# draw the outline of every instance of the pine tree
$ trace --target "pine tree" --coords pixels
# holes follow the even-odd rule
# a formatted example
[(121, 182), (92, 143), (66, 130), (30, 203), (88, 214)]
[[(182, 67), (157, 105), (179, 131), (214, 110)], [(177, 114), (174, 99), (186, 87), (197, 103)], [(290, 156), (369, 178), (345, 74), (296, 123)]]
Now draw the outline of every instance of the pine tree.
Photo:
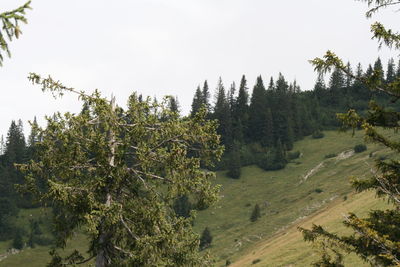
[(202, 102), (201, 100), (202, 105), (204, 105), (207, 110), (207, 112), (209, 112), (211, 111), (210, 98), (210, 94), (207, 79), (204, 83), (202, 90)]
[(248, 127), (249, 115), (249, 98), (247, 85), (247, 81), (244, 74), (241, 79), (240, 85), (237, 98), (235, 102), (236, 102), (236, 106), (233, 110), (232, 116), (233, 116), (234, 127), (233, 131), (235, 140), (242, 143), (245, 141)]
[(262, 126), (265, 122), (265, 118), (266, 110), (268, 106), (266, 94), (266, 90), (264, 86), (263, 81), (261, 76), (259, 76), (254, 87), (249, 108), (249, 120), (248, 135), (250, 139), (254, 142), (260, 142), (263, 134), (262, 130)]
[(211, 245), (213, 238), (210, 231), (208, 227), (206, 227), (203, 231), (201, 236), (200, 239), (200, 249), (203, 250), (207, 248)]
[[(389, 161), (378, 159), (376, 165), (377, 173), (368, 179), (359, 179), (354, 181), (353, 185), (357, 191), (375, 190), (378, 197), (383, 197), (394, 205), (393, 207), (383, 210), (371, 210), (366, 218), (361, 218), (353, 213), (346, 216), (344, 224), (352, 230), (351, 234), (342, 236), (336, 233), (329, 232), (320, 226), (314, 225), (311, 230), (301, 229), (306, 241), (311, 241), (321, 245), (322, 253), (321, 259), (314, 264), (318, 266), (343, 266), (343, 254), (355, 253), (363, 260), (374, 266), (398, 266), (400, 262), (400, 238), (398, 229), (400, 228), (400, 196), (399, 192), (400, 176), (400, 162), (397, 156)], [(397, 131), (400, 112), (386, 109), (371, 101), (370, 109), (364, 117), (357, 114), (355, 110), (349, 110), (347, 114), (343, 114), (339, 116), (345, 127), (355, 128), (361, 126), (365, 131), (365, 139), (380, 144), (399, 154), (400, 142), (382, 132), (381, 128), (391, 129)], [(400, 99), (399, 84), (395, 82), (383, 85), (382, 80), (383, 72), (378, 61), (374, 67), (374, 72), (363, 77), (361, 81), (366, 83), (371, 90), (376, 90), (395, 99)], [(398, 50), (400, 46), (399, 35), (393, 31), (387, 29), (381, 24), (377, 22), (371, 26), (374, 37), (379, 40), (381, 44)], [(333, 53), (328, 51), (323, 58), (316, 58), (312, 62), (318, 72), (326, 72), (334, 66), (345, 71), (345, 67), (342, 61)], [(400, 4), (396, 1), (385, 1), (381, 0), (373, 1), (364, 0), (372, 7), (367, 13), (367, 17), (385, 7)]]
[[(36, 159), (19, 167), (26, 174), (23, 189), (33, 193), (37, 199), (53, 205), (59, 210), (54, 220), (56, 232), (56, 245), (63, 247), (79, 228), (84, 228), (89, 242), (84, 252), (89, 255), (88, 259), (95, 258), (96, 266), (157, 266), (161, 265), (190, 266), (204, 265), (206, 259), (198, 254), (198, 238), (191, 228), (192, 220), (176, 216), (171, 216), (171, 200), (183, 195), (191, 195), (206, 204), (210, 204), (216, 199), (217, 190), (210, 181), (214, 174), (200, 169), (200, 161), (206, 167), (221, 156), (223, 148), (219, 146), (215, 122), (206, 120), (204, 111), (191, 118), (182, 119), (174, 117), (166, 121), (159, 120), (171, 112), (163, 103), (155, 103), (148, 100), (139, 101), (136, 93), (130, 96), (126, 110), (116, 106), (114, 97), (110, 100), (103, 98), (96, 92), (90, 95), (68, 88), (68, 92), (78, 94), (81, 101), (89, 105), (90, 112), (81, 114), (56, 114), (56, 119), (48, 118), (48, 126), (44, 129), (40, 128), (39, 133), (42, 138)], [(43, 79), (37, 74), (30, 74), (30, 81), (55, 94), (64, 92), (66, 88), (59, 82), (54, 81), (51, 77)], [(48, 266), (59, 266), (65, 263), (76, 264), (85, 260), (81, 252), (77, 251), (63, 259), (54, 249), (52, 250), (53, 261)], [(48, 190), (41, 192), (38, 187), (36, 177), (42, 177)], [(196, 151), (188, 157), (188, 152)]]
[(201, 108), (203, 104), (203, 96), (202, 92), (200, 88), (200, 86), (198, 86), (195, 93), (192, 103), (191, 108), (191, 115), (192, 117), (196, 115), (199, 111)]
[(386, 78), (385, 82), (387, 83), (391, 83), (395, 80), (396, 76), (395, 71), (395, 66), (394, 59), (392, 58), (390, 58), (387, 65)]
[(219, 125), (217, 131), (221, 136), (221, 141), (229, 150), (233, 144), (233, 138), (232, 127), (231, 114), (228, 101), (223, 83), (221, 78), (219, 78), (218, 87), (217, 85), (215, 97), (216, 101), (215, 103), (213, 115), (213, 119), (218, 120)]
[(228, 164), (228, 170), (227, 175), (232, 178), (235, 179), (236, 179), (240, 178), (241, 174), (241, 163), (239, 146), (238, 144), (234, 144), (234, 145), (230, 152), (229, 151), (228, 161), (227, 166)]
[(168, 99), (168, 107), (171, 111), (171, 112), (175, 113), (179, 115), (180, 111), (180, 109), (178, 99), (177, 97), (169, 96)]
[(261, 216), (261, 212), (260, 208), (258, 204), (257, 203), (254, 207), (254, 208), (250, 217), (250, 221), (253, 222), (257, 221)]

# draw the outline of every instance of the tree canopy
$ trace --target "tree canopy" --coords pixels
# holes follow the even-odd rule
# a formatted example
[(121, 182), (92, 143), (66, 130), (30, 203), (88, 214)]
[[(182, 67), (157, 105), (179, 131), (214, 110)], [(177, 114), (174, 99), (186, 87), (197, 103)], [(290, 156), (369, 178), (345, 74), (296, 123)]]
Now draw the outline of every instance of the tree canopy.
[(26, 175), (26, 182), (21, 189), (32, 192), (38, 200), (45, 204), (50, 204), (54, 208), (57, 246), (63, 248), (76, 231), (80, 230), (88, 236), (90, 243), (87, 249), (90, 257), (85, 259), (81, 251), (76, 251), (64, 259), (56, 251), (52, 251), (53, 260), (49, 266), (59, 266), (65, 264), (78, 264), (95, 258), (96, 266), (184, 266), (207, 265), (208, 260), (198, 255), (199, 243), (198, 237), (191, 229), (192, 217), (177, 216), (173, 209), (173, 203), (176, 198), (189, 194), (198, 202), (209, 206), (217, 197), (218, 187), (211, 184), (214, 173), (200, 169), (200, 162), (206, 166), (221, 156), (222, 150), (216, 130), (216, 123), (205, 119), (206, 112), (204, 108), (190, 119), (181, 119), (176, 112), (167, 108), (169, 104), (168, 98), (161, 103), (152, 102), (150, 98), (140, 101), (135, 93), (130, 96), (125, 110), (117, 106), (114, 97), (110, 100), (104, 98), (96, 91), (90, 95), (65, 86), (51, 78), (44, 78), (32, 73), (29, 78), (33, 83), (42, 86), (43, 91), (50, 91), (57, 97), (66, 92), (77, 93), (85, 108), (78, 114), (67, 113), (63, 115), (59, 113), (52, 117), (47, 117), (47, 127), (42, 128), (34, 124), (35, 132), (41, 137), (36, 142), (35, 158), (28, 163), (18, 166)]

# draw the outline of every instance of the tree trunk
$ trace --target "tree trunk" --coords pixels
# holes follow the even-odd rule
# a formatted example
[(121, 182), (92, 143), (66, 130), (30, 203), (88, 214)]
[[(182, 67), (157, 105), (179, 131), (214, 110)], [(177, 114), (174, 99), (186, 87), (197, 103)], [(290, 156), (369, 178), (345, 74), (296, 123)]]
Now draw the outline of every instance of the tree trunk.
[[(102, 228), (104, 228), (101, 224), (100, 229), (99, 244), (101, 248), (100, 248), (96, 257), (96, 267), (103, 267), (110, 266), (110, 260), (107, 254), (108, 254), (105, 244), (107, 241), (109, 234)], [(109, 160), (109, 165), (113, 167), (115, 166), (115, 162), (114, 164), (115, 158), (114, 156), (115, 152), (115, 134), (112, 129), (112, 125), (110, 128), (109, 137), (109, 142), (110, 150), (111, 154)], [(106, 197), (106, 201), (105, 203), (106, 207), (110, 207), (111, 205), (112, 197), (110, 193), (108, 192)], [(112, 113), (114, 113), (115, 109), (115, 98), (113, 95), (111, 98), (111, 105)]]

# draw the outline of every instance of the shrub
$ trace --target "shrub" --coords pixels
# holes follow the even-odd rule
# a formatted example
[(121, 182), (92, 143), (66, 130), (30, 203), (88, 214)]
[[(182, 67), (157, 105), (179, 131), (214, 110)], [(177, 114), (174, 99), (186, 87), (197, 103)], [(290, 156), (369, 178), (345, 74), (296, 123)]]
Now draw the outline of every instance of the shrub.
[(12, 243), (12, 247), (16, 249), (22, 249), (24, 245), (21, 231), (19, 230), (15, 232), (15, 235)]
[(324, 133), (319, 130), (315, 130), (312, 135), (313, 138), (316, 139), (322, 138), (324, 137)]
[(324, 191), (320, 188), (316, 188), (314, 191), (317, 193), (321, 193)]
[(334, 153), (331, 153), (324, 156), (325, 159), (332, 158), (336, 157), (338, 155)]
[(260, 259), (256, 259), (252, 261), (252, 264), (256, 264), (262, 260)]
[(206, 227), (203, 231), (201, 236), (200, 239), (200, 249), (202, 250), (210, 246), (213, 238), (208, 227)]
[(359, 144), (355, 146), (354, 147), (354, 152), (356, 153), (360, 153), (366, 150), (367, 150), (367, 146), (364, 144)]
[(227, 258), (225, 265), (226, 266), (227, 266), (231, 265), (231, 261), (228, 259)]
[(250, 221), (253, 222), (254, 222), (260, 218), (261, 216), (261, 212), (260, 208), (258, 204), (256, 204), (254, 208), (250, 217)]
[(299, 158), (301, 153), (300, 151), (295, 151), (293, 152), (289, 152), (287, 155), (288, 160), (293, 160)]

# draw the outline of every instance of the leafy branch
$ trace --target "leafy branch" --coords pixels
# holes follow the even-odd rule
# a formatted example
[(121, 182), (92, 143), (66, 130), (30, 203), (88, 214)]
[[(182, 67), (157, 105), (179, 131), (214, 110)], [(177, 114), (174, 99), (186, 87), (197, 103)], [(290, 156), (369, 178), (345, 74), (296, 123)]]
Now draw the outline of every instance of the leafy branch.
[(18, 39), (22, 32), (19, 26), (20, 22), (27, 24), (27, 20), (25, 16), (25, 12), (27, 9), (31, 9), (31, 1), (28, 1), (23, 5), (14, 10), (5, 12), (0, 14), (0, 19), (3, 25), (0, 30), (0, 65), (1, 67), (4, 59), (2, 52), (5, 52), (10, 58), (11, 54), (8, 46), (7, 39), (11, 42), (14, 38)]

